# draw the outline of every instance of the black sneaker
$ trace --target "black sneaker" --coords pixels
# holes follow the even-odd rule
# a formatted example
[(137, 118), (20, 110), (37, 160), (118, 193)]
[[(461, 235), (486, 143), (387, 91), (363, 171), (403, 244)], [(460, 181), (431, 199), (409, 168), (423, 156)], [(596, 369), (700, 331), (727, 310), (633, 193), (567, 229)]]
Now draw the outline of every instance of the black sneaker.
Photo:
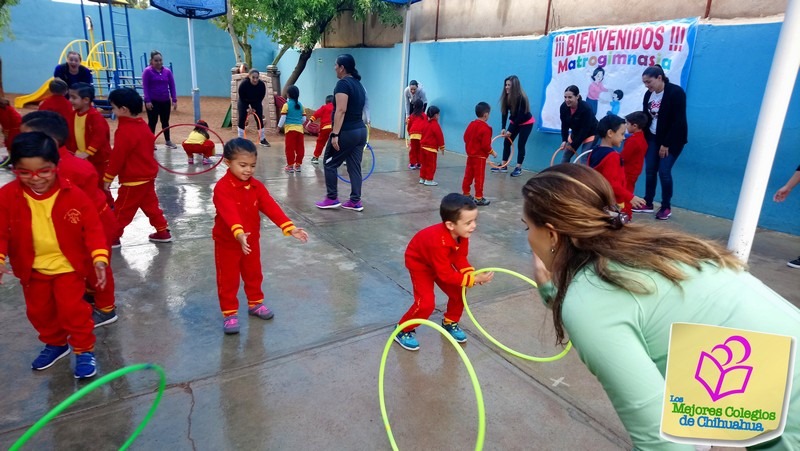
[(270, 146), (269, 142), (265, 139), (262, 139), (260, 142), (261, 145), (265, 147), (270, 147)]
[(477, 206), (488, 206), (490, 203), (490, 201), (485, 198), (478, 198), (474, 199), (474, 201)]
[(800, 255), (799, 257), (795, 259), (788, 262), (787, 261), (787, 266), (794, 268), (799, 268), (800, 270)]
[(111, 324), (117, 321), (118, 317), (116, 313), (116, 308), (112, 309), (110, 312), (106, 313), (100, 310), (95, 308), (92, 314), (93, 319), (95, 328), (106, 325)]

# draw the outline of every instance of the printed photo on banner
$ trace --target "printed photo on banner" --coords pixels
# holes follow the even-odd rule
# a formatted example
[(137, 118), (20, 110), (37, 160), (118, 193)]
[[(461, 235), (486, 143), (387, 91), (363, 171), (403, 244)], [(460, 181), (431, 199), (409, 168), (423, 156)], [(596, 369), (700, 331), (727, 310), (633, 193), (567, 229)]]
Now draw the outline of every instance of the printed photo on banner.
[(676, 20), (556, 32), (550, 35), (550, 63), (547, 67), (546, 82), (540, 125), (542, 131), (558, 132), (561, 128), (559, 109), (564, 100), (564, 92), (569, 85), (577, 86), (583, 99), (590, 105), (598, 120), (609, 114), (623, 116), (642, 109), (642, 99), (646, 89), (642, 83), (642, 73), (646, 67), (657, 64), (661, 65), (671, 82), (686, 88), (699, 18), (687, 18)]
[(676, 323), (671, 326), (661, 427), (661, 435), (670, 441), (699, 445), (734, 446), (746, 447), (774, 439), (782, 434), (787, 422), (796, 344), (793, 337), (699, 324)]

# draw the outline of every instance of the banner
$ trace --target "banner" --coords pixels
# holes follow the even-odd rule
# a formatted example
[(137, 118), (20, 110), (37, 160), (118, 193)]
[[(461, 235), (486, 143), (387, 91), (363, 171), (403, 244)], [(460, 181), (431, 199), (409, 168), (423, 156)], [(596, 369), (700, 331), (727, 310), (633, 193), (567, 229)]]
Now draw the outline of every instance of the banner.
[(642, 73), (648, 66), (660, 64), (671, 82), (686, 88), (699, 17), (641, 24), (555, 32), (550, 35), (550, 60), (545, 78), (546, 84), (540, 124), (540, 131), (561, 132), (560, 110), (566, 88), (572, 84), (578, 87), (582, 97), (595, 111), (598, 120), (608, 114), (616, 114), (622, 117), (634, 111), (641, 111), (643, 98), (646, 90), (642, 82)]

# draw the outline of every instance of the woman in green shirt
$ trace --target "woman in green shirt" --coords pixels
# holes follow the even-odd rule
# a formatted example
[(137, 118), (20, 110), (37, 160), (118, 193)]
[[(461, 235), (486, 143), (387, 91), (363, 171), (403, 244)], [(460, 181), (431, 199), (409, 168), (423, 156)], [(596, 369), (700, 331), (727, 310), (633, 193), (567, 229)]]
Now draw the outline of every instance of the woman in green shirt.
[[(795, 358), (799, 363), (800, 311), (745, 270), (745, 266), (728, 251), (716, 243), (680, 232), (641, 224), (625, 224), (616, 206), (611, 186), (599, 173), (583, 165), (563, 164), (546, 169), (530, 179), (522, 190), (524, 198), (524, 221), (528, 228), (528, 240), (534, 255), (534, 277), (539, 284), (542, 297), (552, 310), (558, 340), (563, 343), (567, 334), (587, 367), (600, 381), (638, 450), (694, 450), (693, 446), (669, 442), (659, 436), (670, 329), (673, 323), (696, 323), (749, 330), (795, 337)], [(800, 363), (795, 366), (786, 427), (781, 438), (759, 445), (757, 449), (800, 450)]]

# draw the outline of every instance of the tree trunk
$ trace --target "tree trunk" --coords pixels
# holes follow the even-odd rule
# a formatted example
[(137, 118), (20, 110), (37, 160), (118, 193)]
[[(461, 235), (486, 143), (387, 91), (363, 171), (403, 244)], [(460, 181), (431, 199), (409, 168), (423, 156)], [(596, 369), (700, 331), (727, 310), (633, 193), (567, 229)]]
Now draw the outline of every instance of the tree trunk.
[(239, 45), (239, 39), (233, 25), (234, 20), (232, 7), (231, 0), (227, 0), (227, 14), (226, 16), (227, 30), (231, 38), (233, 50), (235, 57), (237, 66), (242, 63), (241, 52), (242, 54), (242, 49)]
[(287, 50), (291, 48), (291, 45), (287, 44), (282, 47), (280, 51), (274, 59), (272, 63), (273, 66), (276, 66), (282, 57), (286, 52)]
[(245, 42), (244, 41), (241, 45), (244, 53), (244, 57), (245, 63), (249, 68), (253, 69), (252, 60), (252, 47), (249, 43)]
[(281, 96), (285, 97), (288, 96), (286, 92), (289, 86), (293, 85), (298, 79), (304, 70), (307, 64), (307, 62), (310, 58), (314, 48), (304, 48), (299, 55), (298, 61), (293, 71), (288, 78), (282, 90)]

